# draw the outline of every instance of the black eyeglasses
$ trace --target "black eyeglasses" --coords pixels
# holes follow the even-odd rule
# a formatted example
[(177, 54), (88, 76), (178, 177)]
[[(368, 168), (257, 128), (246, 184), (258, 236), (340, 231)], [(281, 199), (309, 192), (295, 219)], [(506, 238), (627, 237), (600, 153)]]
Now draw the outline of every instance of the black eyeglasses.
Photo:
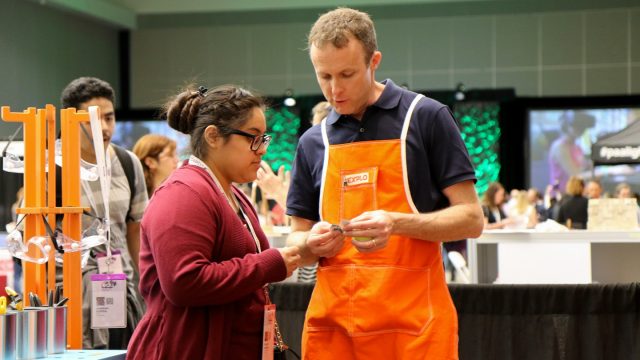
[(246, 137), (252, 139), (250, 147), (251, 151), (257, 151), (263, 145), (265, 150), (266, 151), (270, 143), (272, 136), (267, 134), (259, 135), (255, 135), (239, 130), (230, 128), (230, 133)]

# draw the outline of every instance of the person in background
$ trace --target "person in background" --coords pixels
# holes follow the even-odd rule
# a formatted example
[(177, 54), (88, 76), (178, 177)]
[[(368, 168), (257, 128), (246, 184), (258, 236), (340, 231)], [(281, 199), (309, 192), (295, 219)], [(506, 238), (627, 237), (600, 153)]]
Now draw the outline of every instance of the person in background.
[(148, 305), (148, 309), (134, 335), (127, 351), (127, 359), (217, 359), (252, 360), (261, 359), (264, 307), (267, 301), (266, 284), (283, 280), (294, 271), (300, 258), (296, 246), (270, 250), (268, 240), (260, 226), (256, 212), (247, 196), (233, 184), (253, 182), (271, 138), (266, 132), (263, 100), (244, 89), (229, 84), (209, 90), (201, 86), (197, 91), (191, 87), (176, 95), (165, 107), (169, 126), (191, 137), (190, 146), (192, 155), (186, 164), (177, 169), (155, 192), (142, 221), (140, 265), (141, 273), (140, 289)]
[(624, 199), (625, 198), (635, 198), (635, 196), (632, 190), (630, 185), (627, 183), (621, 183), (616, 186), (615, 190), (616, 198)]
[(631, 186), (627, 183), (621, 183), (616, 186), (615, 190), (616, 198), (623, 199), (628, 198), (635, 199), (638, 204), (637, 213), (638, 222), (640, 225), (640, 203), (638, 203), (638, 197), (637, 195), (633, 193)]
[[(263, 160), (260, 170), (258, 170), (256, 182), (263, 194), (266, 194), (267, 199), (274, 199), (277, 203), (270, 212), (273, 219), (274, 223), (278, 223), (278, 219), (280, 214), (285, 218), (286, 204), (286, 198), (290, 182), (290, 171), (285, 171), (284, 166), (279, 167), (277, 176), (272, 170), (270, 166)], [(317, 266), (317, 262), (306, 266), (302, 266), (298, 268), (296, 276), (297, 282), (312, 283), (316, 282)], [(281, 219), (280, 223), (286, 223), (285, 219)]]
[(534, 187), (527, 190), (527, 198), (529, 202), (534, 208), (536, 212), (537, 216), (536, 222), (538, 223), (546, 221), (548, 217), (548, 213), (547, 209), (544, 204), (543, 198), (539, 191)]
[(319, 124), (326, 116), (327, 116), (331, 109), (331, 104), (327, 101), (322, 101), (318, 103), (312, 108), (312, 117), (311, 126)]
[[(19, 222), (19, 217), (17, 213), (17, 209), (22, 205), (24, 197), (24, 188), (25, 187), (21, 186), (16, 193), (16, 200), (11, 206), (11, 217), (12, 221), (4, 226), (7, 233), (11, 233), (16, 227)], [(22, 288), (23, 281), (22, 276), (23, 272), (22, 265), (22, 260), (13, 256), (13, 288), (17, 293), (22, 293)], [(25, 215), (21, 215), (20, 218), (23, 216)]]
[(596, 179), (589, 180), (585, 188), (585, 194), (588, 199), (598, 199), (602, 197), (602, 193), (603, 191), (601, 183)]
[(547, 219), (557, 220), (560, 204), (563, 197), (562, 192), (559, 187), (559, 183), (555, 182), (552, 186), (552, 184), (548, 184), (545, 189), (545, 193), (543, 199), (545, 207), (547, 210)]
[(505, 199), (502, 206), (502, 210), (507, 216), (511, 212), (511, 208), (516, 205), (517, 198), (520, 191), (521, 190), (513, 188), (508, 194), (505, 194)]
[(474, 187), (474, 171), (454, 118), (446, 106), (395, 85), (391, 80), (375, 81), (375, 74), (383, 56), (378, 50), (374, 26), (368, 14), (348, 8), (339, 8), (319, 16), (308, 36), (309, 52), (319, 86), (333, 109), (320, 125), (311, 127), (300, 138), (292, 169), (291, 184), (287, 200), (287, 213), (292, 216), (292, 232), (287, 241), (300, 246), (303, 264), (310, 264), (320, 260), (315, 288), (306, 313), (302, 349), (304, 359), (453, 359), (458, 357), (457, 348), (458, 335), (456, 311), (446, 285), (441, 249), (442, 242), (480, 236), (482, 229), (482, 214)]
[(537, 213), (534, 207), (529, 201), (527, 194), (527, 191), (521, 190), (514, 196), (515, 201), (512, 207), (511, 206), (507, 216), (510, 221), (510, 223), (505, 226), (505, 229), (519, 229), (517, 230), (532, 228), (538, 223)]
[(588, 128), (593, 127), (595, 123), (595, 117), (585, 112), (566, 111), (560, 116), (561, 134), (550, 146), (548, 161), (550, 173), (550, 182), (559, 184), (560, 189), (564, 188), (570, 176), (576, 176), (587, 168), (589, 164), (581, 148), (576, 142)]
[(495, 229), (501, 229), (511, 222), (507, 218), (507, 216), (503, 210), (503, 205), (505, 201), (505, 188), (498, 182), (491, 182), (489, 185), (482, 198), (482, 209), (484, 217), (484, 229), (490, 230)]
[(272, 199), (276, 201), (276, 203), (284, 209), (286, 208), (286, 198), (289, 187), (290, 179), (290, 172), (285, 170), (284, 164), (279, 167), (277, 176), (273, 171), (268, 163), (262, 160), (260, 167), (257, 172), (256, 183), (262, 192), (262, 196), (268, 199)]
[(166, 136), (155, 134), (147, 134), (138, 139), (132, 150), (140, 160), (143, 168), (148, 197), (150, 198), (155, 190), (177, 167), (179, 160), (176, 151), (176, 142)]
[[(266, 193), (266, 198), (275, 200), (282, 208), (286, 210), (286, 195), (288, 191), (290, 180), (290, 172), (285, 170), (282, 164), (278, 170), (278, 174), (276, 175), (271, 168), (268, 163), (264, 162), (258, 171), (256, 183), (264, 194)], [(330, 102), (325, 101), (318, 102), (313, 108), (311, 112), (312, 116), (311, 125), (318, 125), (327, 115), (331, 108)]]
[[(115, 105), (115, 93), (111, 85), (100, 79), (92, 77), (81, 77), (70, 82), (62, 92), (61, 99), (62, 108), (74, 108), (87, 111), (90, 106), (98, 106), (100, 110), (103, 144), (106, 154), (111, 160), (111, 177), (109, 197), (110, 233), (111, 249), (120, 251), (120, 259), (123, 271), (127, 276), (127, 327), (123, 329), (91, 329), (91, 285), (90, 276), (99, 272), (96, 255), (107, 251), (105, 244), (92, 248), (88, 263), (83, 269), (83, 349), (125, 349), (132, 333), (141, 318), (145, 308), (141, 296), (138, 291), (138, 262), (140, 227), (140, 222), (148, 200), (142, 166), (135, 154), (111, 144), (111, 138), (116, 130)], [(104, 218), (104, 203), (99, 181), (82, 180), (82, 192), (81, 205), (88, 208), (93, 215)], [(81, 160), (93, 164), (97, 163), (90, 124), (79, 124), (85, 129), (81, 134)], [(124, 155), (133, 176), (132, 189), (123, 163), (117, 154), (117, 150)], [(82, 220), (83, 229), (89, 228), (95, 219), (89, 216), (83, 215)]]
[(575, 176), (571, 176), (566, 185), (566, 195), (562, 200), (559, 207), (557, 222), (573, 229), (586, 229), (588, 218), (588, 199), (583, 196), (584, 184), (583, 180), (579, 177)]

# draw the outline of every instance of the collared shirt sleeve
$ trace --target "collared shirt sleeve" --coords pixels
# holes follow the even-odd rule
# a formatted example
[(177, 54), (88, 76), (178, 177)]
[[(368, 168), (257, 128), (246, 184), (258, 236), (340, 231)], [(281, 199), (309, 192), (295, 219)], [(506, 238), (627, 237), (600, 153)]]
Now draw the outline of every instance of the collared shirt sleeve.
[(468, 180), (476, 180), (474, 169), (471, 162), (467, 148), (462, 138), (458, 127), (453, 115), (448, 107), (444, 106), (435, 113), (434, 120), (430, 122), (431, 128), (425, 139), (429, 158), (432, 169), (432, 174), (437, 186), (441, 190), (460, 182)]
[[(291, 172), (291, 181), (287, 198), (287, 215), (304, 218), (310, 220), (319, 221), (319, 210), (320, 182), (317, 176), (314, 178), (311, 164), (318, 163), (313, 160), (322, 161), (322, 157), (317, 159), (318, 149), (312, 149), (314, 145), (309, 136), (303, 135), (300, 140), (297, 149)], [(319, 153), (324, 153), (321, 149)]]

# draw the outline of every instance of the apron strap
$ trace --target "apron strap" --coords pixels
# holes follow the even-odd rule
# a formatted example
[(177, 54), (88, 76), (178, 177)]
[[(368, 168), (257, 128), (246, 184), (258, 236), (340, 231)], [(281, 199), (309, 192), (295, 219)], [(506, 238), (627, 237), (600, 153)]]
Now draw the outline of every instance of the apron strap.
[(417, 104), (425, 96), (419, 93), (414, 99), (411, 104), (409, 108), (405, 117), (400, 140), (401, 146), (401, 157), (403, 176), (405, 193), (406, 195), (407, 201), (413, 212), (417, 214), (419, 212), (416, 207), (411, 194), (408, 179), (407, 159), (406, 152), (406, 141), (410, 124), (412, 118), (413, 112)]

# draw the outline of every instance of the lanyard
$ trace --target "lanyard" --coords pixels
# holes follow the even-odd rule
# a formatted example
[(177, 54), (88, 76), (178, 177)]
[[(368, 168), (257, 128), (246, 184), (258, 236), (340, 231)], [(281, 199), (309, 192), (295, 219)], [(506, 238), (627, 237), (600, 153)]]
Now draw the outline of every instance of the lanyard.
[[(105, 152), (103, 145), (101, 122), (98, 113), (98, 106), (91, 106), (88, 110), (90, 117), (90, 124), (92, 132), (92, 140), (94, 148), (99, 177), (100, 185), (104, 208), (104, 218), (107, 224), (110, 224), (110, 209), (109, 204), (111, 177), (111, 162), (110, 151)], [(93, 192), (90, 187), (87, 181), (83, 180), (81, 182), (90, 205), (97, 214), (97, 205), (93, 196)], [(107, 231), (107, 239), (106, 244), (107, 256), (111, 257), (110, 238), (110, 231)]]
[(242, 207), (236, 198), (236, 195), (232, 193), (233, 197), (231, 198), (229, 197), (222, 187), (219, 181), (215, 175), (207, 165), (201, 160), (192, 154), (189, 159), (189, 164), (205, 169), (214, 181), (218, 188), (224, 195), (226, 199), (228, 204), (235, 213), (233, 204), (235, 204), (240, 211), (246, 223), (255, 242), (259, 254), (261, 252), (261, 248), (260, 243), (253, 227), (252, 223), (245, 213)]
[[(94, 193), (89, 184), (90, 180), (81, 180), (81, 184), (90, 206), (97, 217), (99, 214), (97, 204), (94, 198)], [(101, 183), (101, 192), (103, 200), (105, 204), (105, 213), (101, 217), (104, 219), (110, 216), (108, 212), (109, 206), (108, 201), (110, 189), (109, 185), (106, 186), (106, 191), (103, 191), (103, 187)], [(106, 151), (106, 173), (105, 177), (108, 182), (106, 183), (110, 185), (111, 175), (111, 155), (110, 151)], [(87, 162), (85, 161), (81, 159), (82, 162)]]

